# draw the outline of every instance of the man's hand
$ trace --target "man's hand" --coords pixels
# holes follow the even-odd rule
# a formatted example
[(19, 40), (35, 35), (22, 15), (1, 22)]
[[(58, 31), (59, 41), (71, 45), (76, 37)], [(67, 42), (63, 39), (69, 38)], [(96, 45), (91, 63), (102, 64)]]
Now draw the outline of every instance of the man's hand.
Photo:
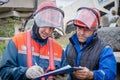
[(37, 65), (33, 66), (29, 68), (28, 69), (26, 72), (26, 77), (30, 79), (34, 79), (38, 77), (43, 74), (44, 74), (44, 73), (43, 69), (39, 66), (35, 66)]
[(93, 79), (94, 77), (94, 76), (93, 72), (88, 69), (89, 68), (83, 67), (83, 70), (77, 70), (73, 72), (73, 73), (77, 79), (83, 80), (86, 79)]

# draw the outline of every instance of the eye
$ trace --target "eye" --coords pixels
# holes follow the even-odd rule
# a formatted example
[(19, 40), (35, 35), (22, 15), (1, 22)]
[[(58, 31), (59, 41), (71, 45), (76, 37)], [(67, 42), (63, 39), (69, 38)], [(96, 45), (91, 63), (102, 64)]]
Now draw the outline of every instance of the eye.
[(53, 30), (56, 29), (52, 27), (49, 29)]
[(82, 29), (86, 31), (91, 30), (89, 28), (81, 26), (78, 26), (78, 29)]

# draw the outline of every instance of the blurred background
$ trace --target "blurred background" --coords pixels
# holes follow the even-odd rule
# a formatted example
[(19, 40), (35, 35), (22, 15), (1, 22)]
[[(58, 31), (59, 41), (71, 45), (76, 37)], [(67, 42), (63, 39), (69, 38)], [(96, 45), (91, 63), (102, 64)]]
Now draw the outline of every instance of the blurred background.
[[(61, 44), (64, 49), (66, 45), (69, 41), (69, 37), (73, 34), (75, 30), (72, 26), (68, 21), (73, 18), (75, 13), (78, 8), (83, 7), (93, 7), (97, 8), (100, 12), (102, 17), (100, 23), (102, 27), (120, 27), (120, 17), (119, 19), (120, 13), (120, 0), (0, 0), (0, 61), (4, 52), (5, 47), (13, 35), (17, 34), (26, 30), (31, 29), (33, 23), (33, 19), (32, 15), (34, 11), (35, 11), (39, 4), (46, 1), (52, 1), (56, 3), (58, 7), (64, 10), (65, 14), (64, 23), (64, 27), (63, 29), (64, 33), (61, 32), (57, 30), (55, 30), (53, 35), (51, 36), (54, 38)], [(115, 31), (111, 31), (115, 34), (113, 36), (116, 35), (117, 36), (115, 40), (113, 41), (117, 40), (114, 46), (117, 46), (118, 50), (116, 51), (119, 52), (115, 54), (118, 64), (118, 70), (120, 71), (120, 35), (120, 29), (116, 29)], [(113, 21), (115, 22), (112, 22), (110, 21), (112, 14), (111, 15), (113, 9), (114, 10), (116, 15), (119, 17)], [(120, 80), (120, 72), (118, 72), (119, 76), (118, 75), (119, 80)], [(108, 32), (108, 35), (106, 36), (111, 36)], [(107, 30), (107, 28), (103, 29), (106, 30)], [(110, 32), (109, 28), (108, 31)], [(102, 33), (104, 32), (103, 30)], [(116, 31), (117, 30), (119, 31)]]

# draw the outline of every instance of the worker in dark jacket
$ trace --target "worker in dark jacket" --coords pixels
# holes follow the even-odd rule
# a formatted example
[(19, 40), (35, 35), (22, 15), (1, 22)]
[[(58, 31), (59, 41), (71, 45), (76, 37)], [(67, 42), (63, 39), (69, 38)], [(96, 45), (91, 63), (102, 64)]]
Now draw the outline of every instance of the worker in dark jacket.
[[(39, 76), (52, 70), (58, 69), (60, 66), (61, 57), (63, 52), (63, 50), (62, 48), (54, 39), (50, 38), (50, 37), (54, 30), (56, 28), (61, 30), (61, 28), (63, 25), (63, 21), (64, 13), (61, 9), (57, 8), (56, 4), (53, 2), (44, 2), (46, 3), (42, 3), (35, 12), (34, 15), (34, 24), (31, 30), (15, 35), (9, 42), (5, 50), (4, 54), (0, 68), (0, 76), (2, 80), (27, 80), (31, 79), (40, 80), (45, 80), (51, 78), (55, 78), (56, 80), (56, 77), (54, 77), (38, 78)], [(62, 78), (64, 78), (63, 76)]]
[(72, 35), (69, 40), (70, 41), (68, 45), (66, 46), (65, 53), (62, 59), (62, 66), (68, 65), (68, 64), (73, 67), (80, 67), (84, 68), (82, 70), (78, 70), (74, 71), (69, 74), (69, 79), (67, 80), (115, 80), (116, 74), (116, 61), (113, 53), (113, 49), (105, 42), (98, 37), (97, 32), (97, 31), (100, 26), (100, 14), (98, 10), (94, 8), (83, 7), (78, 9), (74, 19), (73, 19), (71, 23), (75, 25), (73, 26), (76, 27), (76, 31), (75, 34)]

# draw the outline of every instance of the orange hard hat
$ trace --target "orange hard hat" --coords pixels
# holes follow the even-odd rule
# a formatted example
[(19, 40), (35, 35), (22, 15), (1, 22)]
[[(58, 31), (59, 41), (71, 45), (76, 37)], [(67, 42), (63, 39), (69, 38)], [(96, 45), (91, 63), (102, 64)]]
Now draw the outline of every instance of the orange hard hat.
[(46, 2), (43, 3), (39, 5), (41, 6), (38, 6), (38, 7), (34, 14), (35, 15), (34, 18), (35, 22), (38, 27), (50, 27), (57, 28), (62, 31), (63, 27), (62, 29), (63, 25), (64, 12), (60, 9), (58, 8), (54, 2), (50, 1)]
[(95, 8), (81, 7), (83, 8), (79, 8), (77, 11), (77, 14), (75, 15), (74, 22), (75, 25), (86, 27), (90, 29), (91, 30), (97, 30), (100, 26), (100, 12)]
[(37, 14), (39, 11), (40, 10), (45, 7), (48, 6), (57, 7), (55, 3), (50, 1), (42, 3), (38, 6), (38, 7), (34, 14)]

